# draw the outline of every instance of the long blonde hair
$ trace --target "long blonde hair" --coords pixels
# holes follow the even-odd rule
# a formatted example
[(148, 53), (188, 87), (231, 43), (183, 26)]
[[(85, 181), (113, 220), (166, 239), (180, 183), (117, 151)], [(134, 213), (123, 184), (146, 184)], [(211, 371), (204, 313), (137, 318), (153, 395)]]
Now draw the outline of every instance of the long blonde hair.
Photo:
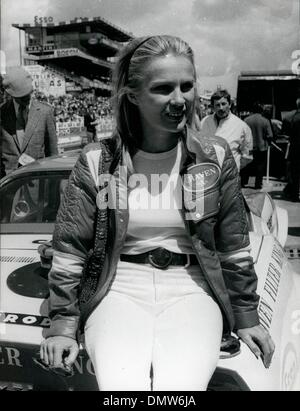
[[(129, 101), (128, 95), (132, 94), (135, 95), (139, 92), (144, 78), (146, 68), (154, 58), (171, 54), (175, 56), (183, 56), (190, 60), (193, 66), (196, 80), (196, 72), (194, 60), (194, 54), (190, 46), (184, 41), (177, 37), (166, 35), (158, 35), (156, 36), (138, 38), (131, 41), (121, 52), (118, 57), (113, 76), (114, 93), (113, 100), (116, 119), (117, 131), (123, 143), (130, 153), (135, 152), (142, 134), (139, 111), (137, 106)], [(187, 121), (189, 125), (193, 125), (194, 108), (191, 114)], [(195, 92), (195, 100), (197, 98)]]

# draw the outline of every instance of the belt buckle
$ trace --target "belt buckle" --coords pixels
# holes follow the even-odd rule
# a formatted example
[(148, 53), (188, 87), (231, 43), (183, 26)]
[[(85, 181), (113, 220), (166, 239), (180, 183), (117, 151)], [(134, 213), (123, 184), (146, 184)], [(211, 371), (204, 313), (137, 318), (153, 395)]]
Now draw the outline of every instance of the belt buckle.
[(158, 248), (158, 249), (151, 251), (148, 256), (149, 263), (154, 267), (160, 269), (166, 269), (171, 264), (172, 258), (172, 252), (169, 251), (163, 248)]

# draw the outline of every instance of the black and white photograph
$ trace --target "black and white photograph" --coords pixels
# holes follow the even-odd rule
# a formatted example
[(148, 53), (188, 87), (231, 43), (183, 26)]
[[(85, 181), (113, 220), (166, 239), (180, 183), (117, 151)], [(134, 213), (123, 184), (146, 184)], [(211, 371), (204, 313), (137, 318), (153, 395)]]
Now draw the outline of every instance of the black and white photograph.
[(300, 391), (300, 0), (6, 0), (0, 2), (0, 391), (99, 391), (99, 405), (136, 408), (143, 406), (200, 406), (199, 391)]

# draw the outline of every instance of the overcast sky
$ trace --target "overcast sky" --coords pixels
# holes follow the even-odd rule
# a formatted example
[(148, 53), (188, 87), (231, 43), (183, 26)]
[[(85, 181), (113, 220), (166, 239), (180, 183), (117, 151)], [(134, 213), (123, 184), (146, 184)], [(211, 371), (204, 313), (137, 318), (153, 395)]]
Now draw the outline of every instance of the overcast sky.
[(11, 23), (34, 23), (34, 16), (52, 16), (55, 21), (69, 20), (75, 17), (92, 17), (101, 16), (135, 35), (170, 34), (180, 36), (190, 43), (195, 52), (199, 78), (203, 89), (214, 89), (218, 84), (226, 87), (235, 94), (238, 74), (243, 70), (267, 70), (290, 69), (293, 61), (291, 57), (293, 51), (300, 49), (299, 0), (83, 0), (1, 0), (1, 48), (6, 54), (7, 65), (19, 64), (18, 30), (11, 27)]

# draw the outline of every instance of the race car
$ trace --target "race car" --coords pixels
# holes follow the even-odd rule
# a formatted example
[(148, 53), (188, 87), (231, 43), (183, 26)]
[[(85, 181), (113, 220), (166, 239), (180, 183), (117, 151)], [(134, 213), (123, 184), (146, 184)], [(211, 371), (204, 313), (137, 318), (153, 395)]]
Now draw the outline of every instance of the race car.
[[(72, 370), (58, 369), (50, 370), (39, 361), (39, 347), (50, 322), (48, 318), (48, 301), (49, 293), (47, 277), (51, 263), (51, 239), (57, 212), (68, 178), (78, 156), (78, 152), (68, 152), (62, 155), (41, 160), (21, 168), (0, 181), (1, 225), (0, 338), (0, 390), (98, 390), (92, 364), (84, 348), (84, 340), (81, 346), (81, 350)], [(265, 370), (262, 361), (257, 361), (246, 345), (240, 343), (234, 335), (225, 335), (220, 350), (220, 361), (208, 389), (212, 391), (277, 391), (300, 390), (300, 274), (294, 273), (284, 251), (288, 226), (286, 211), (277, 207), (269, 195), (252, 191), (245, 191), (245, 196), (249, 222), (252, 253), (258, 278), (258, 292), (260, 296), (259, 312), (261, 323), (271, 334), (277, 346), (271, 368)]]

